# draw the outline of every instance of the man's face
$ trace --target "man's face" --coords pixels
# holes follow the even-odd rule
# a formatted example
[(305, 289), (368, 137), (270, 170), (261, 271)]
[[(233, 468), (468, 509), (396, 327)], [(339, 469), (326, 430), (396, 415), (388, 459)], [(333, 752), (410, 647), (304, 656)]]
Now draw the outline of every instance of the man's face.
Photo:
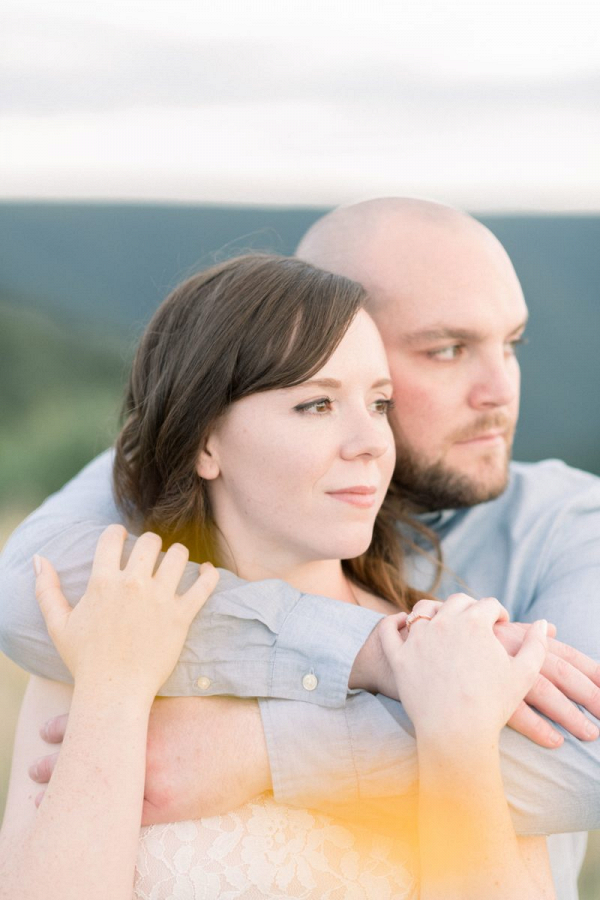
[(374, 316), (383, 336), (394, 386), (395, 409), (392, 420), (397, 446), (396, 482), (419, 507), (429, 510), (473, 505), (497, 497), (506, 486), (511, 447), (518, 415), (520, 372), (515, 353), (525, 326), (527, 311), (515, 273), (501, 250), (488, 241), (466, 240), (460, 236), (427, 246), (417, 245), (409, 265), (396, 263), (388, 257), (376, 271), (377, 283), (369, 287), (375, 301)]

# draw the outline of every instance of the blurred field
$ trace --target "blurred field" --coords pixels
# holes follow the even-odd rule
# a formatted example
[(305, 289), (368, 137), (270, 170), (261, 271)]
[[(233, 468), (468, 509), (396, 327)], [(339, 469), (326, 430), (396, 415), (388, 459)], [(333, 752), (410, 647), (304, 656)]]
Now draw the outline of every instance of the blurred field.
[[(0, 653), (0, 719), (2, 723), (2, 732), (0, 746), (0, 817), (3, 815), (6, 797), (6, 792), (10, 769), (12, 747), (18, 714), (22, 698), (27, 682), (27, 674), (8, 659), (4, 654)], [(14, 508), (10, 511), (6, 510), (0, 520), (0, 549), (4, 544), (5, 540), (13, 529), (24, 516), (27, 511)]]

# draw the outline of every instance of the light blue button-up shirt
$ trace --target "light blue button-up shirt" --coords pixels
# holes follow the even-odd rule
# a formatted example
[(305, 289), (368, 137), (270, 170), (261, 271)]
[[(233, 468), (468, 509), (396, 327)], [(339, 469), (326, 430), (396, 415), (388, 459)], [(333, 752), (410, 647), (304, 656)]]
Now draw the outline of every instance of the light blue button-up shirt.
[[(348, 678), (355, 656), (380, 616), (372, 611), (303, 593), (277, 581), (247, 583), (224, 572), (218, 588), (192, 626), (179, 663), (161, 693), (170, 696), (225, 694), (259, 697), (276, 798), (286, 803), (324, 808), (336, 814), (359, 802), (362, 814), (380, 822), (383, 816), (409, 819), (415, 815), (417, 765), (412, 725), (398, 702), (361, 692), (348, 694)], [(463, 589), (475, 596), (497, 596), (517, 621), (545, 618), (557, 625), (559, 638), (600, 661), (600, 479), (551, 460), (536, 464), (512, 464), (508, 488), (500, 498), (467, 510), (451, 511), (426, 517), (441, 538), (445, 567), (439, 597)], [(105, 453), (28, 518), (8, 541), (0, 561), (0, 648), (26, 670), (55, 680), (71, 680), (51, 644), (35, 599), (31, 557), (37, 551), (48, 557), (58, 569), (66, 596), (73, 604), (84, 592), (98, 535), (109, 522), (123, 521), (111, 495), (111, 453)], [(503, 775), (515, 826), (521, 834), (573, 832), (600, 827), (600, 740), (586, 744), (565, 733), (565, 745), (555, 750), (544, 750), (507, 727), (501, 738)], [(576, 897), (575, 878), (583, 841), (555, 839), (553, 859), (560, 900)], [(425, 555), (409, 558), (409, 581), (424, 589), (431, 585), (432, 567)]]

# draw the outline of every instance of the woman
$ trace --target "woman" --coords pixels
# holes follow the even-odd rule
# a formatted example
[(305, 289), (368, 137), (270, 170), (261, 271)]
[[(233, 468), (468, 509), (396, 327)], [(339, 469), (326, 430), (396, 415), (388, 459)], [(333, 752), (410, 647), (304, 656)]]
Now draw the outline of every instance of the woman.
[[(38, 898), (50, 869), (57, 895), (130, 897), (143, 788), (143, 744), (150, 699), (169, 671), (150, 658), (163, 637), (171, 667), (182, 642), (180, 615), (173, 624), (163, 612), (178, 605), (173, 596), (187, 548), (194, 560), (210, 558), (248, 580), (281, 577), (297, 588), (389, 613), (412, 608), (418, 597), (402, 582), (400, 550), (393, 531), (393, 497), (383, 501), (394, 465), (394, 445), (386, 414), (393, 400), (386, 359), (378, 332), (362, 307), (363, 293), (357, 285), (294, 260), (248, 257), (223, 264), (184, 283), (162, 306), (147, 329), (134, 364), (126, 406), (127, 419), (117, 445), (115, 484), (120, 501), (140, 524), (159, 532), (169, 551), (153, 577), (159, 539), (146, 535), (139, 540), (124, 573), (119, 570), (121, 539), (110, 532), (99, 552), (88, 594), (72, 614), (48, 584), (53, 572), (46, 561), (40, 565), (40, 597), (50, 630), (76, 679), (73, 706), (60, 764), (36, 819), (15, 824), (22, 786), (16, 779), (7, 811), (7, 881), (21, 897)], [(493, 637), (492, 625), (505, 615), (495, 600), (475, 602), (458, 594), (438, 612), (429, 600), (416, 605), (406, 643), (398, 633), (407, 612), (386, 619), (385, 648), (418, 737), (420, 778), (421, 900), (552, 896), (542, 840), (520, 844), (514, 833), (502, 791), (497, 744), (500, 730), (532, 683), (542, 663), (545, 644), (543, 626), (532, 629), (518, 656), (511, 660)], [(255, 858), (243, 857), (248, 837), (262, 837), (277, 812), (265, 800), (258, 818), (253, 810), (242, 812), (232, 839), (241, 854), (227, 875), (228, 896), (326, 896), (322, 886), (310, 886), (317, 870), (332, 868), (322, 854), (313, 854), (313, 871), (291, 872), (298, 884), (272, 884), (262, 893), (251, 872)], [(165, 851), (176, 860), (166, 885), (152, 884), (153, 896), (187, 896), (177, 888), (178, 873), (186, 876), (188, 896), (218, 896), (224, 885), (205, 877), (206, 861), (192, 859), (194, 849), (180, 837), (180, 848)], [(466, 696), (461, 672), (480, 666), (481, 678), (468, 698), (472, 721), (471, 733), (449, 734), (449, 725)], [(106, 789), (124, 800), (118, 817), (105, 799), (87, 790), (85, 773), (100, 760), (108, 767)], [(382, 858), (377, 845), (345, 883), (328, 882), (328, 896), (356, 894), (373, 858)], [(410, 894), (410, 878), (401, 869), (380, 879), (375, 896)], [(139, 649), (136, 620), (146, 635), (144, 595), (158, 596), (163, 589), (167, 600)], [(102, 733), (116, 700), (121, 740), (113, 747)], [(161, 842), (155, 829), (147, 835), (138, 866), (137, 897), (149, 842)], [(187, 606), (198, 605), (211, 583), (209, 569)], [(77, 841), (76, 852), (56, 853), (67, 834)], [(110, 858), (111, 885), (102, 884), (102, 867)], [(254, 835), (249, 827), (255, 819), (262, 821), (263, 834)], [(211, 819), (199, 828), (215, 839)], [(457, 644), (461, 654), (449, 658), (446, 647)], [(453, 856), (440, 852), (454, 836)], [(27, 743), (27, 720), (17, 741)], [(464, 821), (456, 821), (456, 805), (464, 812)], [(339, 846), (348, 838), (336, 831)], [(214, 840), (206, 855), (215, 858)], [(34, 708), (31, 723), (42, 717)]]

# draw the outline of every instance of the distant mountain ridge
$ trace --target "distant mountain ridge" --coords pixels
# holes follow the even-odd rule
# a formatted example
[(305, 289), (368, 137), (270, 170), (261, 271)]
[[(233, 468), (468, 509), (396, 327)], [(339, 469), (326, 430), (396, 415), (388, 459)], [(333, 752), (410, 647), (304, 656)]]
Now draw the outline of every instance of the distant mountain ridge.
[[(305, 230), (324, 209), (112, 204), (32, 203), (0, 203), (0, 299), (14, 318), (27, 308), (39, 311), (84, 342), (91, 329), (112, 335), (128, 348), (163, 297), (177, 282), (195, 270), (234, 253), (252, 249), (291, 253)], [(520, 277), (531, 312), (530, 346), (523, 351), (523, 404), (516, 449), (519, 458), (532, 459), (555, 456), (600, 473), (600, 356), (597, 349), (600, 339), (600, 216), (526, 216), (479, 216), (503, 242)]]

